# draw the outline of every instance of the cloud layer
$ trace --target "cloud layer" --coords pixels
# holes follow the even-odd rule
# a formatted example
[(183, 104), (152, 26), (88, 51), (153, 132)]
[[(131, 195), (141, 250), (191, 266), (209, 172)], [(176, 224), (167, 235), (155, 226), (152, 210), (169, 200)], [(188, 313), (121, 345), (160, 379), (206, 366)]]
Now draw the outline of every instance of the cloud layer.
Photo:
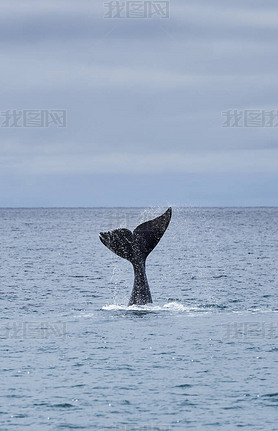
[[(248, 0), (229, 3), (221, 1), (193, 1), (175, 0), (170, 3), (170, 19), (104, 19), (104, 2), (69, 0), (52, 1), (34, 0), (3, 0), (0, 7), (1, 89), (1, 111), (32, 109), (65, 109), (67, 113), (67, 128), (0, 128), (0, 180), (9, 185), (9, 195), (5, 194), (0, 205), (13, 205), (18, 198), (18, 205), (29, 205), (29, 192), (24, 188), (19, 199), (15, 193), (14, 177), (28, 183), (28, 176), (36, 176), (38, 185), (45, 176), (59, 176), (62, 189), (78, 175), (99, 176), (116, 174), (125, 178), (141, 178), (146, 175), (173, 175), (182, 175), (186, 184), (189, 175), (199, 175), (203, 178), (220, 174), (228, 186), (236, 174), (242, 174), (242, 182), (264, 175), (278, 175), (278, 158), (277, 127), (224, 128), (221, 113), (230, 109), (277, 110), (278, 90), (276, 79), (278, 60), (277, 36), (278, 8), (276, 1)], [(270, 180), (268, 201), (259, 189), (251, 203), (277, 204), (277, 195)], [(46, 187), (40, 201), (34, 198), (34, 204), (51, 204), (52, 189)], [(242, 200), (237, 200), (237, 191), (241, 195), (240, 190), (235, 188), (230, 205), (242, 204)], [(217, 205), (220, 187), (214, 182), (215, 197), (210, 202)], [(142, 204), (129, 194), (125, 204), (135, 205)], [(188, 204), (181, 191), (176, 199), (178, 204)], [(204, 194), (205, 180), (200, 182), (200, 196)], [(38, 196), (37, 184), (32, 183), (33, 196)], [(155, 190), (145, 199), (154, 200)], [(91, 205), (102, 204), (97, 198)], [(99, 181), (100, 195), (103, 182)], [(106, 201), (109, 206), (109, 195)]]

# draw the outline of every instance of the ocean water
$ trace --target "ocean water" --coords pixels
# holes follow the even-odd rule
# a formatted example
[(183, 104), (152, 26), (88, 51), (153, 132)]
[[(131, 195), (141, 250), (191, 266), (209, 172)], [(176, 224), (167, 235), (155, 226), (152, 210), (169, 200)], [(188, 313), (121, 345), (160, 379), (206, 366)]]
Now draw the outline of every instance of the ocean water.
[(132, 229), (141, 222), (161, 214), (166, 208), (144, 209), (137, 208), (81, 209), (0, 209), (1, 259), (0, 281), (1, 297), (0, 336), (1, 356), (0, 379), (0, 430), (102, 430), (155, 431), (178, 430), (278, 430), (278, 414), (278, 264), (277, 242), (278, 236), (278, 208), (174, 208), (172, 220), (164, 236), (147, 260), (147, 273), (154, 303), (150, 305), (127, 307), (133, 280), (132, 265), (103, 246), (98, 237), (98, 232), (122, 226)]

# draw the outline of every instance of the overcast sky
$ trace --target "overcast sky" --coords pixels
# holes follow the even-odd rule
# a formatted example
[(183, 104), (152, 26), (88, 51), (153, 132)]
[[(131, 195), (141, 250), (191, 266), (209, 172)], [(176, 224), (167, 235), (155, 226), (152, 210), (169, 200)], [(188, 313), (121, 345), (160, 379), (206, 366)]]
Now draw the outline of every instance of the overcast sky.
[[(0, 0), (1, 99), (0, 158), (0, 206), (180, 206), (278, 206), (278, 127), (262, 118), (273, 110), (278, 126), (278, 85), (277, 78), (278, 56), (278, 0), (170, 0), (170, 18), (103, 18), (108, 11), (102, 0)], [(14, 109), (19, 116), (25, 111), (66, 110), (66, 128), (53, 123), (46, 127), (24, 127), (20, 120), (17, 128), (6, 115)], [(225, 117), (220, 113), (235, 109), (242, 113), (242, 127), (223, 127)], [(257, 110), (256, 127), (247, 127), (243, 117), (246, 110)]]

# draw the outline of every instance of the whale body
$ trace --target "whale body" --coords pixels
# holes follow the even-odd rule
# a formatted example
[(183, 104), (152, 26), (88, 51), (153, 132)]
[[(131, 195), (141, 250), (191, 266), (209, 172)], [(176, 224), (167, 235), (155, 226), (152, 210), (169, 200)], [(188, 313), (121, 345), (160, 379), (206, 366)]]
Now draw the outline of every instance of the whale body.
[(99, 237), (102, 243), (116, 254), (121, 257), (126, 259), (132, 263), (134, 271), (134, 284), (128, 306), (135, 304), (142, 305), (153, 302), (152, 299), (146, 273), (146, 261), (147, 257), (156, 246), (165, 232), (169, 224), (172, 214), (172, 210), (170, 206), (165, 213), (160, 216), (138, 225), (132, 233), (129, 229), (122, 228), (100, 233)]

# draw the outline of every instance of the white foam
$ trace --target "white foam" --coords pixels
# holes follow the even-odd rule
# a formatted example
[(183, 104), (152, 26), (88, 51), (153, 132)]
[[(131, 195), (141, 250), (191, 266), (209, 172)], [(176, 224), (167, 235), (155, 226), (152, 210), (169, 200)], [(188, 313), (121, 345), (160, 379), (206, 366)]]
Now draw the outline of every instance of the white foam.
[(164, 304), (163, 309), (174, 311), (191, 311), (193, 310), (189, 308), (191, 307), (186, 307), (180, 303), (176, 302), (172, 302)]
[(186, 307), (180, 303), (176, 302), (170, 302), (172, 303), (167, 303), (162, 306), (154, 305), (150, 304), (146, 305), (134, 305), (130, 306), (114, 304), (107, 305), (103, 307), (102, 306), (102, 310), (115, 311), (148, 311), (152, 312), (163, 311), (178, 311), (176, 312), (192, 311), (192, 309), (188, 307)]

